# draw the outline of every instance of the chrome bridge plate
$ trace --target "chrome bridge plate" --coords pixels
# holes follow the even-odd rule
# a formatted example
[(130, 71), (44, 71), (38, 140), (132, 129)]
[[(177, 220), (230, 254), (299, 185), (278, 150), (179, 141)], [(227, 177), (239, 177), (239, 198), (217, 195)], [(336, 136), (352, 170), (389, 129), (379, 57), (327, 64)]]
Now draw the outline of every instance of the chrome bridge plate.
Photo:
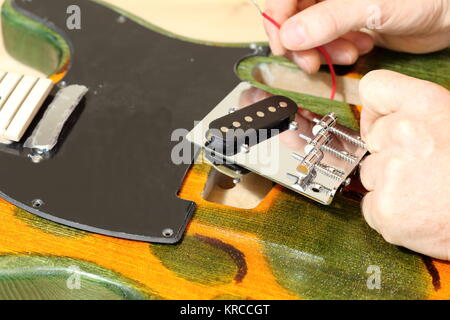
[[(358, 133), (339, 124), (333, 113), (323, 117), (299, 108), (294, 121), (287, 130), (248, 148), (241, 148), (240, 152), (230, 155), (222, 155), (226, 161), (245, 168), (307, 197), (324, 204), (330, 204), (341, 187), (349, 182), (350, 177), (367, 151), (364, 144), (359, 138)], [(252, 87), (249, 83), (242, 82), (201, 121), (194, 128), (187, 136), (188, 141), (208, 151), (208, 130), (212, 122), (240, 108), (244, 97)]]

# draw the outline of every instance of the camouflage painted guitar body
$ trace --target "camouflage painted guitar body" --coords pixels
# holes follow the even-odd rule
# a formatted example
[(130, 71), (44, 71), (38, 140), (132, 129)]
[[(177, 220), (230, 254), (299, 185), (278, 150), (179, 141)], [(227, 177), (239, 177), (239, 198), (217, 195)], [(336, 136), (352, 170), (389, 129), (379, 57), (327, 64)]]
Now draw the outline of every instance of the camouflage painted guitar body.
[[(179, 299), (448, 299), (450, 295), (450, 269), (448, 263), (431, 259), (388, 244), (363, 221), (359, 202), (340, 197), (329, 207), (320, 205), (278, 186), (273, 187), (260, 204), (252, 210), (234, 208), (204, 200), (202, 195), (211, 167), (205, 164), (195, 164), (188, 173), (179, 194), (181, 198), (197, 202), (197, 208), (184, 240), (176, 245), (154, 245), (93, 234), (61, 226), (30, 214), (4, 201), (0, 201), (0, 298)], [(2, 10), (2, 23), (6, 47), (12, 55), (46, 73), (57, 82), (64, 76), (70, 61), (70, 52), (62, 37), (15, 11), (8, 0)], [(450, 89), (450, 54), (449, 50), (422, 56), (407, 55), (378, 50), (359, 61), (348, 77), (359, 77), (371, 69), (386, 68), (436, 82)], [(243, 59), (236, 68), (239, 78), (271, 93), (289, 96), (304, 107), (322, 115), (332, 110), (337, 112), (345, 125), (357, 128), (358, 108), (348, 104), (268, 87), (255, 79), (254, 70), (261, 64), (279, 64), (287, 68), (296, 67), (280, 58), (254, 56)], [(372, 288), (370, 275), (381, 271), (381, 289)], [(19, 44), (33, 42), (33, 46), (24, 47)], [(138, 22), (154, 30), (152, 26), (143, 21)]]

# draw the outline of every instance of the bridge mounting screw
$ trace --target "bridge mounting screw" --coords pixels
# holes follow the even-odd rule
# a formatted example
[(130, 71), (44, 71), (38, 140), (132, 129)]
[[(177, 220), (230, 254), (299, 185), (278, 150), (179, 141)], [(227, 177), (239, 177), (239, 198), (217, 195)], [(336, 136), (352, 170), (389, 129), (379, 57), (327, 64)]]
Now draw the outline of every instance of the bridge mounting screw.
[(351, 178), (347, 178), (344, 183), (344, 185), (343, 183), (344, 187), (348, 187), (346, 186), (350, 185), (351, 181)]
[(39, 163), (44, 159), (42, 155), (40, 154), (28, 154), (28, 158), (30, 158), (32, 162), (37, 164), (38, 163)]
[(295, 121), (291, 121), (293, 122), (290, 122), (289, 126), (289, 130), (294, 131), (296, 131), (298, 128), (298, 123)]

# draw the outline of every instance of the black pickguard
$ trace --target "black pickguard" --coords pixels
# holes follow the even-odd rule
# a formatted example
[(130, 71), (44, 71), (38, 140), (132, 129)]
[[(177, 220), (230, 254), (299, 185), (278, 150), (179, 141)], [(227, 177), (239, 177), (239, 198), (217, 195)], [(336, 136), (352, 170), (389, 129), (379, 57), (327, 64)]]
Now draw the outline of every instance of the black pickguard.
[[(153, 242), (173, 243), (180, 240), (196, 204), (178, 198), (176, 194), (189, 165), (174, 165), (171, 160), (172, 147), (179, 141), (171, 142), (171, 134), (175, 128), (192, 129), (195, 120), (201, 120), (238, 82), (233, 72), (233, 64), (250, 49), (213, 47), (190, 43), (167, 37), (129, 20), (122, 24), (117, 21), (120, 14), (95, 2), (86, 0), (32, 0), (34, 1), (15, 1), (18, 8), (53, 24), (64, 32), (73, 49), (72, 66), (64, 80), (69, 84), (83, 84), (90, 89), (84, 101), (83, 110), (54, 157), (35, 165), (28, 158), (0, 152), (0, 187), (6, 199), (24, 209), (47, 219), (84, 230), (125, 238)], [(66, 29), (67, 7), (74, 4), (81, 7), (81, 30)], [(45, 203), (38, 211), (30, 206), (33, 199), (42, 199)], [(166, 227), (174, 230), (173, 236), (165, 237), (161, 234)]]

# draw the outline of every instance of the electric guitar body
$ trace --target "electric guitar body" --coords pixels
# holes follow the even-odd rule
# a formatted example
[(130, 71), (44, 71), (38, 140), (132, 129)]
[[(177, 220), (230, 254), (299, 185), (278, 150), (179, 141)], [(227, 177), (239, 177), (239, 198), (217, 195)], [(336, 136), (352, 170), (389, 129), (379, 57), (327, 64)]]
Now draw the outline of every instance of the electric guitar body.
[[(359, 113), (357, 102), (334, 101), (296, 90), (288, 79), (274, 82), (270, 75), (298, 75), (299, 71), (288, 61), (251, 50), (250, 45), (196, 40), (165, 31), (142, 19), (103, 2), (84, 0), (36, 0), (32, 1), (6, 0), (2, 8), (2, 27), (5, 48), (11, 56), (45, 74), (56, 84), (44, 105), (44, 110), (65, 86), (82, 85), (89, 90), (69, 118), (54, 150), (39, 161), (31, 161), (29, 152), (20, 142), (4, 146), (0, 152), (0, 220), (0, 298), (7, 299), (299, 299), (448, 299), (450, 295), (450, 271), (448, 263), (431, 259), (389, 244), (367, 226), (360, 212), (360, 200), (351, 190), (338, 195), (331, 206), (321, 205), (253, 174), (236, 186), (207, 163), (173, 163), (173, 149), (180, 145), (191, 151), (188, 160), (199, 159), (197, 151), (181, 138), (242, 80), (254, 85), (243, 100), (270, 94), (287, 96), (306, 109), (321, 115), (334, 110), (347, 127), (357, 129)], [(395, 53), (379, 49), (361, 59), (356, 65), (341, 71), (340, 82), (355, 81), (372, 69), (387, 68), (432, 81), (449, 88), (449, 50), (422, 56)], [(80, 28), (69, 29), (67, 7), (77, 5), (81, 13)], [(30, 136), (45, 113), (41, 111), (24, 136)], [(343, 93), (340, 99), (348, 101)]]

